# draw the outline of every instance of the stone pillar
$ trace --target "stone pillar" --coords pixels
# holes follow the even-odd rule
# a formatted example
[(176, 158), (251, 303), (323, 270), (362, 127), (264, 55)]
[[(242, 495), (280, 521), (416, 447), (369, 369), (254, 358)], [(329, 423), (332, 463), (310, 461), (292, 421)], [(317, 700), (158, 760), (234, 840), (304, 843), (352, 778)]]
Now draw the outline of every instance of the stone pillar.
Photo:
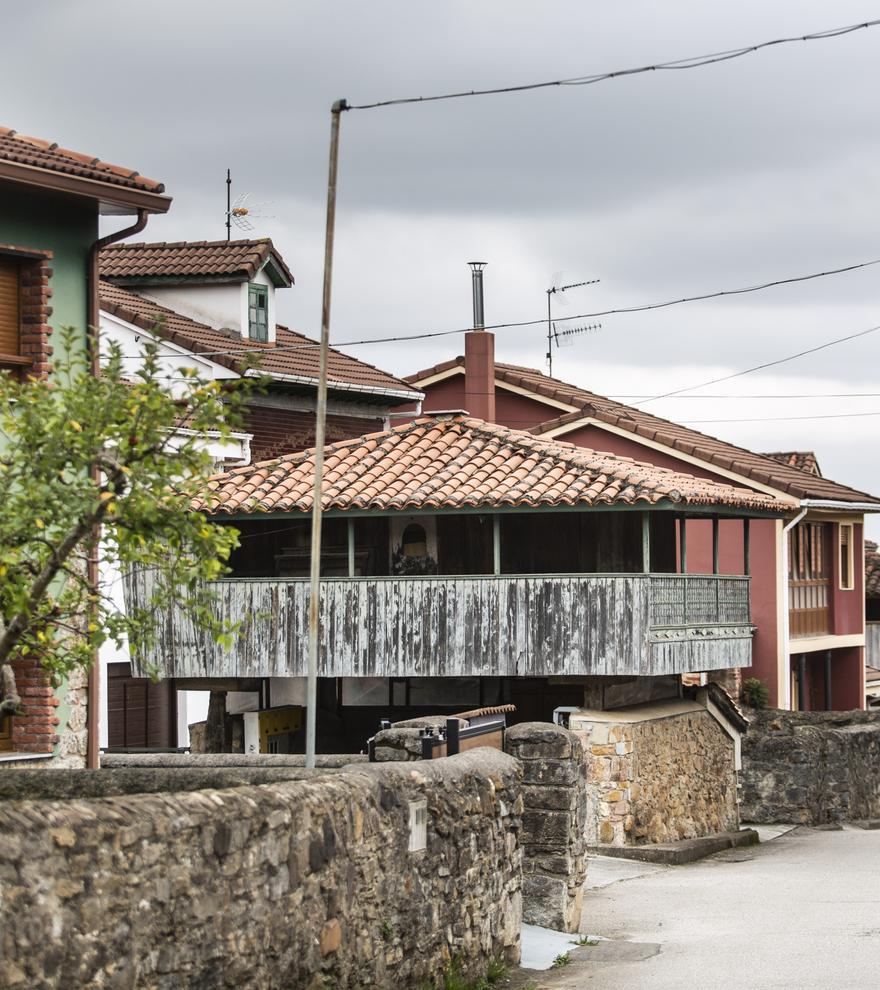
[(210, 693), (204, 740), (205, 753), (222, 753), (226, 751), (226, 691), (211, 691)]
[(583, 884), (586, 878), (586, 854), (585, 841), (587, 762), (583, 745), (575, 734), (548, 722), (519, 723), (506, 731), (505, 750), (520, 761), (523, 768), (523, 824), (521, 840), (523, 851), (523, 920), (528, 923), (567, 932), (577, 932), (580, 926)]

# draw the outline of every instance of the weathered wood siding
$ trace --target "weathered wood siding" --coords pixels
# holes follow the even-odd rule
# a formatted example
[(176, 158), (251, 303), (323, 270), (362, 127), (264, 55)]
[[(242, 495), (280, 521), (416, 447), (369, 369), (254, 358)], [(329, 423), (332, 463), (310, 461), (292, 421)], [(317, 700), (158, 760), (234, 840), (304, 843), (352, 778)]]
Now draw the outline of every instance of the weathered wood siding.
[[(536, 577), (427, 577), (328, 579), (322, 583), (320, 677), (519, 676), (661, 674), (749, 665), (751, 657), (747, 578), (687, 578), (688, 593), (673, 586), (685, 578), (645, 575)], [(174, 609), (160, 617), (160, 636), (146, 659), (169, 677), (226, 677), (303, 676), (306, 672), (309, 588), (304, 580), (228, 580), (215, 583), (218, 615), (243, 622), (232, 650), (223, 650), (192, 624), (184, 610)], [(149, 601), (151, 576), (144, 573), (126, 581), (126, 596), (135, 604)], [(714, 602), (737, 600), (738, 610), (727, 604), (710, 615), (707, 596)], [(706, 590), (706, 581), (719, 583), (718, 598)], [(662, 602), (654, 604), (655, 586)], [(656, 622), (659, 607), (664, 624)], [(741, 582), (733, 592), (729, 582)]]

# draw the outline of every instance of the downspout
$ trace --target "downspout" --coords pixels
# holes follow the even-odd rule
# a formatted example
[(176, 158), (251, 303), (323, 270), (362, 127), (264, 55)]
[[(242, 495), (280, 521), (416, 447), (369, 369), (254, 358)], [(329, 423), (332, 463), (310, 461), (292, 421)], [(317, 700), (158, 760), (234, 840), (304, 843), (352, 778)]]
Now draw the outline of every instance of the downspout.
[[(89, 251), (87, 266), (87, 341), (90, 374), (95, 377), (100, 376), (100, 347), (99, 252), (106, 246), (143, 230), (148, 222), (149, 212), (145, 209), (138, 209), (137, 221), (128, 227), (100, 238), (93, 243)], [(98, 650), (94, 649), (87, 684), (87, 745), (86, 764), (89, 769), (98, 769), (100, 765), (99, 732), (100, 694), (100, 664)], [(97, 589), (100, 581), (99, 564), (99, 552), (100, 528), (94, 534), (94, 545), (87, 562), (87, 580), (90, 587)], [(91, 471), (91, 477), (96, 486), (100, 483), (100, 471), (95, 465)]]
[(783, 657), (784, 670), (782, 708), (786, 710), (791, 710), (791, 678), (789, 668), (790, 632), (789, 599), (790, 599), (789, 574), (788, 534), (806, 515), (809, 507), (805, 505), (796, 516), (783, 526), (782, 533), (782, 567), (783, 589)]

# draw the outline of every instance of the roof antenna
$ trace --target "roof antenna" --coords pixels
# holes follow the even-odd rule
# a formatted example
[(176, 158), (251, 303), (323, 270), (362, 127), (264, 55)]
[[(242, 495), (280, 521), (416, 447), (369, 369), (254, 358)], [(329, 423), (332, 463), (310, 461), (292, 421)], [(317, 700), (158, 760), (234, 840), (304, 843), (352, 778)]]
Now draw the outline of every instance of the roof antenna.
[(226, 236), (227, 242), (231, 240), (231, 228), (233, 223), (240, 230), (248, 232), (255, 229), (249, 218), (258, 219), (268, 219), (273, 217), (260, 211), (267, 203), (248, 204), (249, 193), (239, 194), (233, 202), (231, 195), (231, 170), (227, 169), (226, 185), (227, 189), (226, 224)]
[(581, 333), (593, 333), (601, 329), (601, 323), (590, 324), (561, 331), (558, 331), (555, 324), (552, 320), (551, 301), (554, 295), (559, 294), (559, 301), (564, 304), (568, 304), (563, 294), (568, 290), (584, 286), (599, 284), (600, 278), (587, 281), (558, 286), (555, 284), (561, 277), (561, 273), (557, 273), (553, 278), (554, 285), (546, 290), (547, 298), (547, 348), (548, 376), (552, 377), (553, 346), (566, 346), (572, 342), (570, 338)]

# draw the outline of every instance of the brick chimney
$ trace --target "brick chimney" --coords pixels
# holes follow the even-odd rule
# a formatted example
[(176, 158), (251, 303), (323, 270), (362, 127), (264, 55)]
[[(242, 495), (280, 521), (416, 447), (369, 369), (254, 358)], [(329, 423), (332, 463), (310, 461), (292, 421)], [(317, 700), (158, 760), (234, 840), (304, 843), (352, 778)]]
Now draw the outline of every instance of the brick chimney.
[(465, 335), (465, 407), (472, 416), (491, 422), (495, 422), (495, 386), (494, 335), (484, 329), (482, 269), (486, 266), (484, 262), (471, 262), (474, 321), (474, 329)]

